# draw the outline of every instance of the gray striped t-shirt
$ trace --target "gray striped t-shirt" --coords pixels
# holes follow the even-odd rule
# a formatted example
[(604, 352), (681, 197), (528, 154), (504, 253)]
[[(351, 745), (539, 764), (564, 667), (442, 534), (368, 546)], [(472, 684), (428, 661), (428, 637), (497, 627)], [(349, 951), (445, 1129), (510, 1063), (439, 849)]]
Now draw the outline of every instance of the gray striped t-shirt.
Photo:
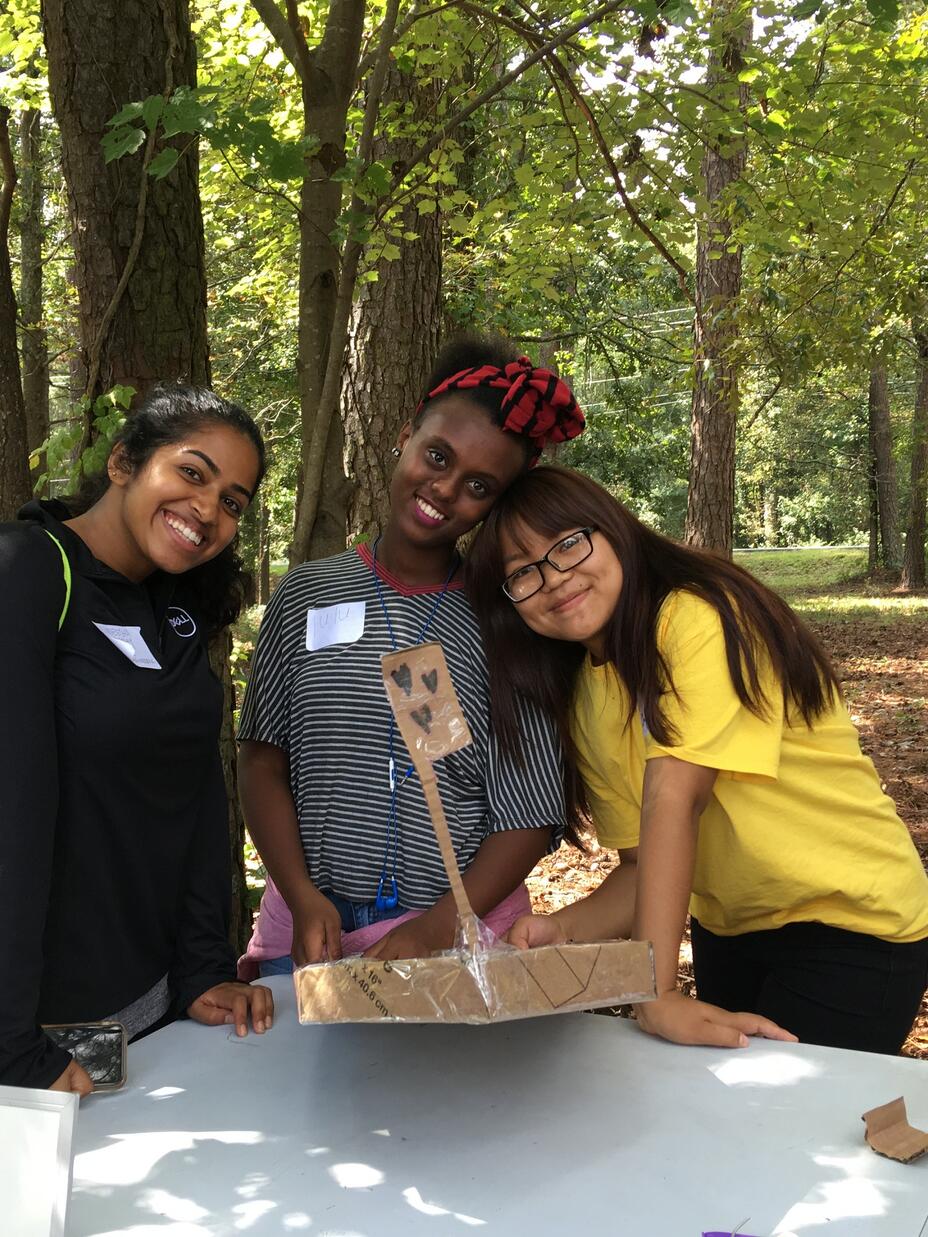
[[(276, 590), (264, 615), (241, 716), (239, 739), (267, 742), (289, 752), (291, 784), (308, 871), (314, 884), (353, 901), (373, 902), (388, 846), (390, 802), (389, 769), (390, 708), (383, 685), (380, 657), (392, 647), (366, 546), (303, 565), (290, 572)], [(450, 587), (436, 610), (425, 639), (441, 643), (455, 687), (473, 736), (473, 744), (442, 759), (434, 767), (458, 862), (466, 870), (487, 834), (517, 828), (552, 827), (558, 840), (565, 824), (560, 749), (553, 725), (526, 703), (523, 716), (525, 767), (520, 769), (502, 757), (490, 726), (488, 679), (477, 623), (460, 585)], [(400, 906), (426, 909), (449, 889), (420, 785), (414, 772), (398, 789), (396, 874)], [(383, 594), (399, 648), (415, 643), (441, 588), (408, 589), (378, 565)], [(308, 651), (308, 612), (337, 605), (349, 626), (336, 633), (352, 638)], [(393, 739), (398, 778), (408, 769), (405, 745), (396, 730)], [(393, 874), (392, 845), (386, 873)]]

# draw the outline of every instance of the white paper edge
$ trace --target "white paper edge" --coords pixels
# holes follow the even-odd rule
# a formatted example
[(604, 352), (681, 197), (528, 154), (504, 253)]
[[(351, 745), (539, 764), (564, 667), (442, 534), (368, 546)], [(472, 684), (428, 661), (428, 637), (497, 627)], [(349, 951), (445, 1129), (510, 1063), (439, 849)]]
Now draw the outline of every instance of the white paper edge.
[(49, 1237), (64, 1237), (67, 1208), (71, 1190), (73, 1166), (73, 1136), (79, 1101), (77, 1094), (28, 1088), (13, 1087), (0, 1085), (0, 1106), (12, 1108), (39, 1109), (58, 1113), (57, 1170), (55, 1196), (53, 1200)]

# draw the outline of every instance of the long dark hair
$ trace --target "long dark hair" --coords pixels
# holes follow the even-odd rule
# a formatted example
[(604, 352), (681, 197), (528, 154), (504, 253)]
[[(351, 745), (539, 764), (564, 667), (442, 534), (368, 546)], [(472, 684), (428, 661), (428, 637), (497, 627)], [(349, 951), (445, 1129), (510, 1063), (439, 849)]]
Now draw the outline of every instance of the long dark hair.
[(574, 812), (584, 801), (575, 770), (569, 726), (570, 705), (577, 673), (586, 653), (583, 645), (547, 638), (530, 630), (500, 589), (505, 575), (501, 542), (503, 534), (518, 542), (520, 526), (554, 541), (561, 534), (592, 525), (607, 539), (622, 564), (622, 592), (606, 633), (606, 652), (630, 695), (630, 718), (639, 709), (650, 732), (662, 744), (672, 745), (676, 737), (662, 710), (662, 696), (674, 690), (672, 673), (657, 645), (658, 614), (665, 599), (674, 590), (687, 590), (715, 608), (723, 628), (729, 674), (738, 698), (752, 712), (762, 717), (769, 706), (760, 681), (759, 655), (765, 651), (782, 690), (784, 707), (795, 710), (809, 727), (840, 691), (835, 671), (814, 635), (782, 599), (738, 566), (721, 556), (681, 545), (649, 529), (597, 483), (564, 467), (540, 467), (516, 480), (489, 512), (467, 555), (464, 576), (481, 628), (489, 665), (494, 726), (507, 752), (522, 755), (515, 694), (528, 696), (556, 718), (568, 758), (568, 801)]
[[(238, 431), (253, 444), (258, 458), (257, 490), (266, 469), (265, 448), (261, 434), (252, 418), (238, 405), (222, 399), (208, 389), (175, 384), (163, 384), (151, 388), (130, 415), (114, 441), (119, 467), (137, 476), (157, 450), (213, 425), (227, 426)], [(237, 551), (237, 536), (218, 556), (184, 574), (185, 586), (189, 588), (206, 632), (212, 636), (234, 621), (243, 605), (248, 579)], [(76, 493), (62, 499), (72, 516), (82, 514), (97, 502), (110, 485), (109, 473), (104, 469), (83, 479)]]

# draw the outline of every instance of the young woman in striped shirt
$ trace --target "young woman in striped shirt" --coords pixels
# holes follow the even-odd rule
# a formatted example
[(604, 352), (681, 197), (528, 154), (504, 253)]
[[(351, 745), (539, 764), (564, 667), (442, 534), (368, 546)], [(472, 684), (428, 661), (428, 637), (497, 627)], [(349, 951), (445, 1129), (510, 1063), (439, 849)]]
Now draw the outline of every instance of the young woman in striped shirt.
[(564, 825), (559, 743), (554, 727), (530, 706), (519, 716), (534, 754), (531, 769), (502, 755), (489, 722), (489, 678), (475, 620), (461, 586), (458, 541), (480, 521), (507, 487), (536, 462), (543, 447), (579, 434), (584, 421), (568, 387), (550, 371), (535, 368), (501, 341), (465, 338), (444, 351), (415, 414), (398, 435), (388, 521), (375, 542), (292, 570), (276, 591), (264, 616), (241, 722), (240, 787), (247, 824), (271, 876), (253, 939), (239, 974), (279, 972), (361, 948), (380, 958), (420, 956), (452, 946), (457, 920), (424, 798), (392, 719), (381, 677), (381, 656), (392, 649), (434, 639), (441, 643), (475, 743), (438, 763), (439, 787), (468, 894), (479, 916), (507, 902), (490, 924), (502, 932), (528, 904), (522, 881)]

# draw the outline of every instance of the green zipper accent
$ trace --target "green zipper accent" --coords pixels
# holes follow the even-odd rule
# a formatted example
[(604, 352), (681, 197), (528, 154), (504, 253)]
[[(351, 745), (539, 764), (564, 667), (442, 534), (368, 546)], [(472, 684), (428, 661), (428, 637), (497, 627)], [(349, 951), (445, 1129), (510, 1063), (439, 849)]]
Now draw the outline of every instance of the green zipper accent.
[(65, 593), (64, 603), (58, 621), (58, 630), (60, 631), (67, 615), (70, 601), (72, 580), (70, 563), (66, 553), (60, 541), (47, 529), (43, 529), (58, 548), (62, 558)]

